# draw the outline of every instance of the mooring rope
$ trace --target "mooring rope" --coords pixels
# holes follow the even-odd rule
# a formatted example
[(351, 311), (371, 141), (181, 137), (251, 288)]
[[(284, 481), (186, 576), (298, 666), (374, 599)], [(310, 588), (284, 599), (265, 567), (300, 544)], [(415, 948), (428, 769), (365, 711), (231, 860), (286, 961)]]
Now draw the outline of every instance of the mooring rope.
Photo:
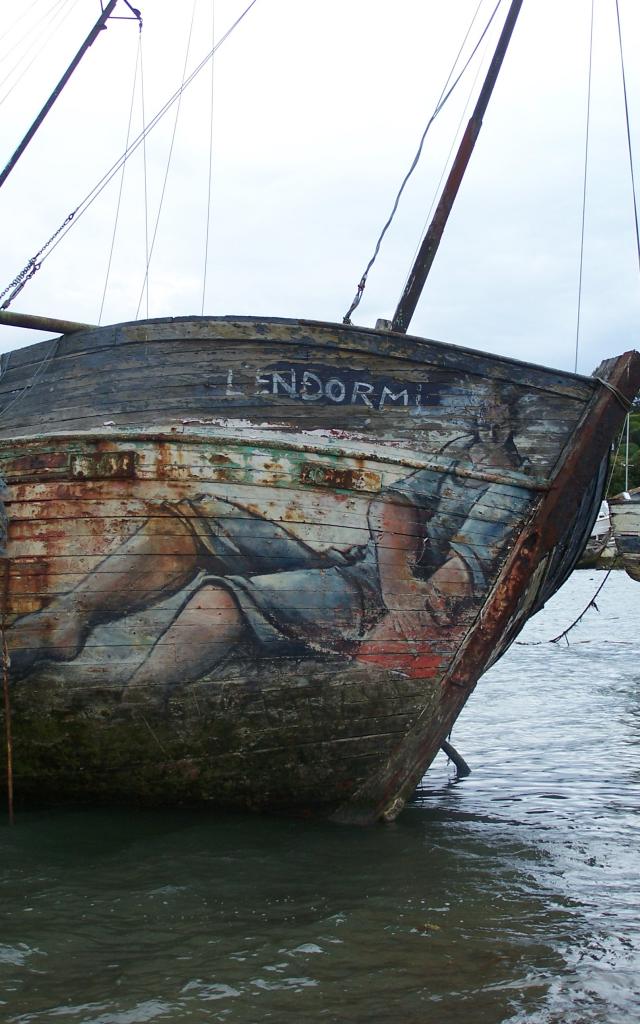
[[(593, 608), (597, 611), (599, 611), (596, 603), (596, 599), (609, 579), (613, 566), (607, 571), (604, 579), (597, 589), (595, 593), (578, 617), (568, 627), (555, 637), (547, 640), (535, 641), (522, 641), (516, 640), (515, 644), (521, 646), (540, 646), (549, 643), (558, 643), (561, 639), (566, 639), (569, 646), (567, 636), (580, 622), (589, 609)], [(619, 436), (615, 452), (609, 470), (605, 488), (603, 492), (605, 496), (608, 494), (611, 483), (617, 462), (618, 456), (622, 442), (624, 427)], [(607, 384), (614, 392), (618, 390)], [(606, 384), (606, 380), (600, 382)]]

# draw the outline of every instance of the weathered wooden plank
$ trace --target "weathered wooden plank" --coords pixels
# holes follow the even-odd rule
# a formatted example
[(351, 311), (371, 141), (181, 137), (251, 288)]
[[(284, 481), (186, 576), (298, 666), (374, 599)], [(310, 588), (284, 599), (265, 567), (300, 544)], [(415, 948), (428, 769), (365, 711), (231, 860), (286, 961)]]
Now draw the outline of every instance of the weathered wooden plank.
[[(277, 344), (292, 346), (304, 354), (306, 346), (333, 349), (340, 353), (357, 353), (367, 360), (374, 356), (390, 357), (398, 361), (410, 360), (433, 364), (442, 369), (475, 373), (493, 380), (522, 384), (532, 388), (559, 389), (564, 394), (572, 393), (582, 400), (587, 400), (595, 385), (588, 378), (557, 372), (505, 357), (488, 356), (478, 351), (408, 336), (390, 335), (386, 332), (307, 321), (290, 321), (273, 318), (192, 318), (188, 317), (121, 325), (85, 333), (81, 332), (58, 339), (58, 358), (93, 355), (98, 351), (117, 346), (119, 350), (127, 346), (139, 344), (143, 350), (151, 344), (167, 342), (175, 352), (188, 341), (199, 340), (220, 349), (216, 342), (226, 342), (236, 347), (245, 343)], [(8, 368), (19, 365), (36, 367), (53, 348), (51, 340), (10, 353), (5, 363)]]
[(640, 582), (640, 488), (636, 488), (625, 494), (617, 496), (609, 502), (611, 519), (616, 546), (627, 574), (636, 581)]

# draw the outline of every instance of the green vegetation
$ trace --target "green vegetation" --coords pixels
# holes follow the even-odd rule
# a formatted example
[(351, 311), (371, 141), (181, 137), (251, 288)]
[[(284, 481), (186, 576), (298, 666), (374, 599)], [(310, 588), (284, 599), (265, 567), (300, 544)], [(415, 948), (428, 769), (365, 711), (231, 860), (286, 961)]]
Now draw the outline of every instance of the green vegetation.
[[(631, 413), (629, 435), (629, 488), (640, 487), (640, 408)], [(626, 436), (626, 425), (623, 429), (622, 436), (607, 496), (613, 496), (624, 490), (625, 482)]]

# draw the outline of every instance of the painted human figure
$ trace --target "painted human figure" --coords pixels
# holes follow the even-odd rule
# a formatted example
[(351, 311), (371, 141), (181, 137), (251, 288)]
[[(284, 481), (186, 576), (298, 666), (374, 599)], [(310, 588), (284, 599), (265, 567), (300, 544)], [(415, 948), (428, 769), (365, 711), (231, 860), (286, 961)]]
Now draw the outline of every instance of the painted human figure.
[[(165, 506), (172, 514), (149, 518), (95, 573), (49, 607), (14, 623), (13, 670), (26, 675), (37, 659), (73, 660), (96, 625), (124, 617), (174, 594), (205, 572), (127, 684), (126, 699), (150, 692), (169, 694), (176, 686), (195, 681), (243, 645), (252, 644), (260, 657), (338, 654), (416, 676), (437, 674), (448, 642), (464, 632), (466, 621), (478, 608), (495, 567), (528, 505), (528, 491), (520, 487), (430, 470), (417, 470), (371, 500), (368, 510), (368, 543), (344, 550), (315, 551), (278, 524), (248, 511), (241, 503), (206, 495)], [(522, 463), (514, 444), (509, 407), (497, 404), (479, 414), (473, 437), (467, 439), (463, 455), (477, 467), (514, 468)], [(40, 638), (37, 656), (24, 639), (25, 631)]]

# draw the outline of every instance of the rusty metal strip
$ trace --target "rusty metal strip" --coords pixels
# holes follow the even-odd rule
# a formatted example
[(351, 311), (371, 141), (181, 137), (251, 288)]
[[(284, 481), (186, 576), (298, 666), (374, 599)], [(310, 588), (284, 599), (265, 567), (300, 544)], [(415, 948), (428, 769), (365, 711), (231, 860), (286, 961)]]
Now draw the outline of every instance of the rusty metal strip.
[[(442, 473), (450, 473), (451, 465), (450, 459), (445, 462), (424, 458), (380, 444), (351, 449), (342, 446), (295, 441), (282, 435), (271, 437), (244, 436), (224, 433), (221, 428), (218, 432), (209, 434), (172, 431), (120, 431), (107, 429), (103, 431), (72, 432), (17, 436), (7, 439), (0, 439), (0, 453), (24, 445), (36, 445), (40, 443), (63, 444), (71, 441), (77, 446), (78, 442), (99, 443), (109, 440), (130, 443), (172, 443), (182, 447), (185, 443), (202, 444), (223, 443), (233, 448), (255, 448), (298, 452), (342, 459), (362, 460)], [(461, 465), (456, 467), (456, 474), (463, 478), (522, 487), (532, 491), (547, 492), (552, 484), (546, 479), (507, 469), (496, 472)]]

